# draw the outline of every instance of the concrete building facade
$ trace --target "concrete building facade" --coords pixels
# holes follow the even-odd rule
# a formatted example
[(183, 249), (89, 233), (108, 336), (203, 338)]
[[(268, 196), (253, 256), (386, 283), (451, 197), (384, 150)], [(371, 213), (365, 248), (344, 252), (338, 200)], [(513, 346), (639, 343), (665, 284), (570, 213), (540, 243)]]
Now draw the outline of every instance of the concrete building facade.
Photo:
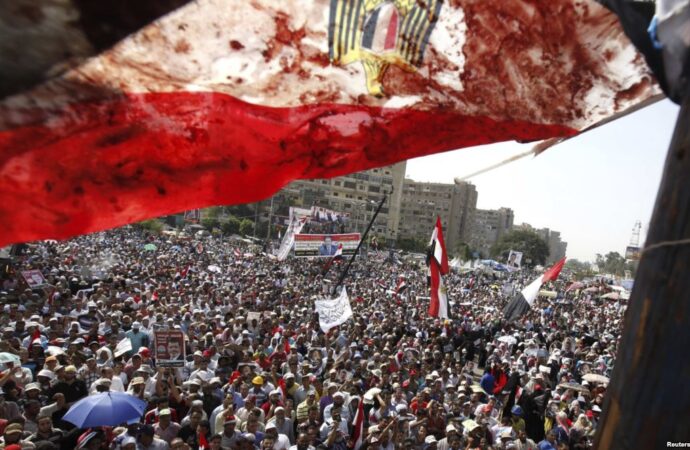
[(438, 215), (441, 219), (443, 227), (446, 248), (450, 254), (454, 254), (460, 243), (467, 243), (470, 238), (473, 218), (478, 196), (475, 185), (465, 182), (453, 184), (418, 182), (407, 178), (403, 184), (399, 233), (399, 238), (414, 238), (429, 239)]
[(496, 210), (485, 210), (477, 209), (474, 216), (472, 232), (472, 238), (470, 242), (472, 248), (480, 253), (482, 257), (488, 258), (492, 247), (496, 244), (501, 237), (512, 229), (514, 218), (514, 211), (509, 208), (503, 207)]

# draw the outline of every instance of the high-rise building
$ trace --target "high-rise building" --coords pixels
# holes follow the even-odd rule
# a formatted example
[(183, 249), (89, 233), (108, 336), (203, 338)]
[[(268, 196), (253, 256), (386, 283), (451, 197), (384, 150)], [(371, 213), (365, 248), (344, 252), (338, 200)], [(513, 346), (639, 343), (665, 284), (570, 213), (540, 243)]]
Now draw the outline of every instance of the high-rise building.
[(397, 239), (400, 219), (400, 208), (406, 165), (404, 161), (393, 165), (364, 171), (330, 179), (300, 180), (292, 183), (274, 196), (282, 204), (288, 203), (307, 208), (318, 206), (349, 214), (348, 231), (364, 232), (384, 194), (389, 195), (370, 231), (390, 241)]
[(399, 238), (427, 238), (431, 235), (437, 216), (440, 216), (443, 225), (445, 244), (450, 254), (456, 253), (459, 243), (465, 243), (469, 241), (478, 194), (475, 186), (465, 182), (450, 184), (419, 182), (405, 178), (402, 193), (399, 234)]
[(512, 229), (514, 218), (514, 213), (512, 209), (503, 207), (496, 210), (485, 210), (477, 209), (474, 215), (474, 218), (470, 242), (471, 246), (474, 250), (479, 252), (482, 257), (489, 257), (491, 249), (498, 241), (501, 237)]

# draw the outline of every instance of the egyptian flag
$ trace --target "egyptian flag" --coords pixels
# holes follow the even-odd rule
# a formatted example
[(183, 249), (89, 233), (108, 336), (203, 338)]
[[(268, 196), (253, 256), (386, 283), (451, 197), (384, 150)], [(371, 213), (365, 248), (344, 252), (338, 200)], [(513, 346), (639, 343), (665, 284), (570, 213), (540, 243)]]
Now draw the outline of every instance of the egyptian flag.
[(359, 450), (363, 443), (364, 416), (363, 402), (361, 398), (358, 403), (358, 408), (353, 421), (353, 433), (352, 437), (353, 445), (353, 450)]
[(292, 180), (334, 177), (443, 151), (509, 140), (524, 142), (572, 136), (660, 97), (661, 92), (646, 64), (625, 35), (614, 13), (597, 3), (574, 0), (485, 0), (367, 1), (181, 0), (143, 3), (182, 6), (139, 17), (148, 8), (117, 8), (118, 2), (60, 1), (60, 13), (36, 11), (40, 27), (17, 9), (11, 33), (0, 33), (7, 48), (22, 48), (27, 58), (13, 58), (11, 70), (0, 73), (0, 198), (0, 241), (0, 245), (50, 238), (66, 238), (146, 219), (209, 206), (256, 202), (272, 195)]
[(438, 215), (437, 220), (432, 235), (428, 251), (427, 260), (429, 272), (430, 296), (430, 304), (428, 312), (429, 316), (434, 317), (440, 317), (446, 319), (449, 317), (448, 302), (446, 291), (443, 280), (443, 276), (449, 272), (449, 268), (447, 254), (443, 237), (441, 221)]
[(339, 243), (339, 244), (336, 251), (332, 257), (327, 261), (323, 268), (322, 273), (325, 276), (329, 271), (333, 263), (336, 262), (342, 261), (343, 257), (343, 252), (342, 254), (343, 248), (342, 243)]
[(406, 280), (402, 275), (399, 279), (394, 292), (394, 299), (397, 299), (399, 295), (403, 293), (407, 288)]
[(528, 285), (503, 308), (504, 320), (512, 321), (517, 319), (529, 311), (534, 301), (537, 297), (542, 285), (557, 278), (567, 258), (564, 257), (542, 275)]

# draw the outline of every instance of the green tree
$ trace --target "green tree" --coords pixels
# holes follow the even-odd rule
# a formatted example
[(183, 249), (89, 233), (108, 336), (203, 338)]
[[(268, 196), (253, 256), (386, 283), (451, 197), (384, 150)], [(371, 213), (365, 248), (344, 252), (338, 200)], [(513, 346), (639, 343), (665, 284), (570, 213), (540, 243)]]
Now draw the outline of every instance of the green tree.
[(217, 207), (212, 207), (204, 209), (201, 215), (209, 218), (217, 219), (223, 212), (223, 207), (215, 206)]
[(422, 253), (426, 252), (427, 246), (428, 246), (426, 241), (422, 239), (418, 238), (399, 238), (397, 242), (397, 247), (405, 251), (412, 252)]
[(254, 222), (251, 220), (244, 218), (246, 219), (242, 219), (239, 228), (240, 235), (241, 234), (245, 236), (250, 235), (253, 233), (254, 229)]
[(138, 227), (156, 234), (160, 234), (164, 228), (164, 224), (161, 220), (157, 219), (150, 219), (134, 224)]
[(574, 277), (579, 280), (589, 277), (593, 276), (594, 274), (589, 264), (585, 262), (582, 262), (576, 259), (568, 259), (564, 265), (564, 269), (569, 271), (573, 273)]
[(219, 228), (219, 221), (217, 218), (211, 217), (203, 217), (201, 221), (201, 224), (206, 230), (211, 231), (215, 228)]
[(234, 215), (241, 218), (254, 217), (255, 213), (256, 204), (242, 204), (229, 206), (224, 207), (225, 212), (228, 214)]
[(470, 245), (464, 242), (459, 242), (456, 247), (454, 254), (464, 261), (472, 260), (472, 255), (473, 251), (470, 246)]
[(233, 234), (237, 234), (240, 232), (241, 220), (234, 216), (230, 216), (227, 220), (221, 223), (221, 229), (224, 233), (229, 235)]
[(549, 255), (549, 249), (547, 243), (535, 232), (528, 230), (514, 230), (502, 236), (496, 244), (491, 249), (491, 255), (495, 257), (501, 257), (507, 259), (510, 250), (518, 251), (523, 253), (523, 266), (527, 260), (531, 260), (531, 265), (544, 265)]
[(599, 272), (602, 274), (609, 274), (623, 277), (627, 269), (634, 277), (637, 267), (637, 261), (627, 261), (619, 252), (608, 252), (606, 255), (596, 254), (596, 263), (599, 268)]

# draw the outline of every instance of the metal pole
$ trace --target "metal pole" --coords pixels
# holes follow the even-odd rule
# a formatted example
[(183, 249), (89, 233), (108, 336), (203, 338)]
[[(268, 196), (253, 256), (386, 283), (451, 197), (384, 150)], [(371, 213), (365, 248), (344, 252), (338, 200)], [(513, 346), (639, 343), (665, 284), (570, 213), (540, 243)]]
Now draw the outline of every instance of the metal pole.
[(255, 203), (255, 215), (254, 228), (253, 235), (255, 239), (257, 236), (257, 228), (259, 213), (260, 202), (256, 202), (258, 203)]
[(368, 233), (377, 217), (385, 202), (387, 198), (387, 194), (384, 193), (384, 195), (379, 204), (375, 212), (364, 233), (361, 237), (359, 242), (353, 254), (349, 260), (347, 265), (342, 272), (340, 277), (333, 289), (333, 292), (336, 292), (338, 287), (341, 286), (352, 264), (368, 234)]
[(269, 207), (268, 223), (267, 238), (266, 237), (267, 242), (270, 241), (271, 234), (272, 214), (273, 210), (274, 198), (276, 196), (272, 196), (271, 199)]

